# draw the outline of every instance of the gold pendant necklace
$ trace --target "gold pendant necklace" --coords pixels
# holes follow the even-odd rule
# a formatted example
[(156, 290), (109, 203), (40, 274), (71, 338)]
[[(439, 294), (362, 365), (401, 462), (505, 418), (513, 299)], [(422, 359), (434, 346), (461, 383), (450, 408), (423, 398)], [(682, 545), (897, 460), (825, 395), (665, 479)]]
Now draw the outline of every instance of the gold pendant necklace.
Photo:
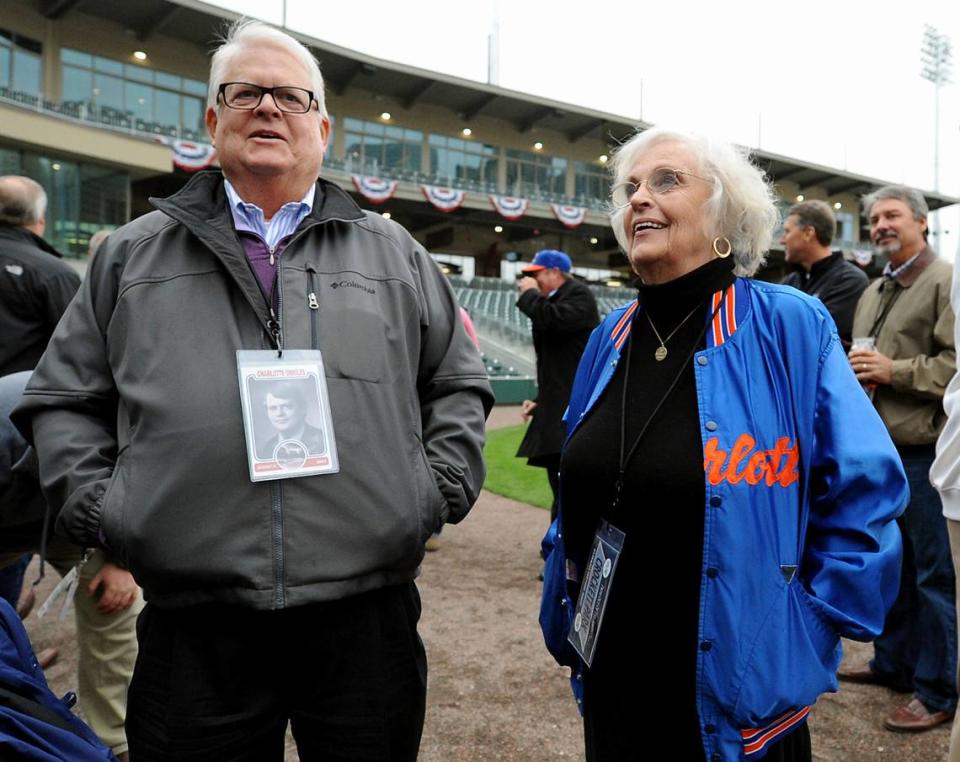
[(650, 317), (649, 310), (643, 310), (649, 324), (661, 346), (655, 350), (654, 356), (657, 362), (662, 362), (668, 355), (666, 344), (700, 307), (697, 305), (683, 319), (670, 333), (665, 339), (662, 339)]

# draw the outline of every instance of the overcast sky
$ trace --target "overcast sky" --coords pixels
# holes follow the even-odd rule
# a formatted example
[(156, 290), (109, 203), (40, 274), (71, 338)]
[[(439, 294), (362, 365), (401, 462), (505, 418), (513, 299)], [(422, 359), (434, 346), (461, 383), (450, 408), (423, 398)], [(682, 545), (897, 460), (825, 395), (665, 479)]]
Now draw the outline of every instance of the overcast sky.
[[(319, 4), (312, 0), (221, 0), (215, 4), (280, 25), (285, 4), (287, 26), (310, 36), (391, 60), (481, 81), (487, 80), (487, 37), (498, 14), (500, 33), (499, 85), (654, 123), (709, 133), (744, 145), (928, 190), (934, 189), (934, 87), (920, 76), (920, 50), (925, 23), (948, 35), (953, 45), (952, 83), (940, 88), (940, 191), (960, 197), (960, 35), (960, 1), (920, 0), (897, 4), (849, 0), (808, 0), (798, 3), (728, 0), (724, 3), (683, 2), (633, 4), (528, 0), (456, 2), (449, 0), (372, 0)], [(960, 237), (960, 206), (941, 213), (941, 226), (949, 230), (941, 252), (952, 257)]]

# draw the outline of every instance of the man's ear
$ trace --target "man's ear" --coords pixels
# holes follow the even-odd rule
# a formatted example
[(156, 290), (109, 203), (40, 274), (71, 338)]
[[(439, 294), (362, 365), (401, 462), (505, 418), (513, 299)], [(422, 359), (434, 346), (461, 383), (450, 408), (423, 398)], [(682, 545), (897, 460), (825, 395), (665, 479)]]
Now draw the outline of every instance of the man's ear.
[(218, 116), (216, 110), (212, 107), (208, 107), (205, 116), (205, 123), (212, 143), (215, 147), (215, 141), (216, 129), (218, 122)]

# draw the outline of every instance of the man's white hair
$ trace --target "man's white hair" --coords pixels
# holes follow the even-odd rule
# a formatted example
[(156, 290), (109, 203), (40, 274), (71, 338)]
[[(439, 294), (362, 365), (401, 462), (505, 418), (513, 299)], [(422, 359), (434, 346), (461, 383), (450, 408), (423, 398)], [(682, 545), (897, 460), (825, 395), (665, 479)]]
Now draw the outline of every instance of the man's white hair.
[(218, 91), (235, 56), (242, 53), (245, 49), (258, 44), (271, 45), (285, 50), (295, 57), (310, 73), (312, 90), (317, 101), (319, 113), (323, 118), (328, 118), (325, 102), (323, 78), (317, 60), (305, 46), (289, 35), (260, 21), (241, 18), (232, 24), (219, 46), (212, 56), (208, 88), (208, 106), (216, 109)]
[(18, 227), (39, 223), (45, 217), (47, 205), (47, 196), (43, 188), (40, 184), (28, 177), (15, 175), (0, 176), (0, 221)]
[[(691, 150), (699, 166), (690, 170), (713, 183), (713, 192), (706, 205), (707, 214), (703, 222), (706, 238), (726, 237), (730, 242), (738, 275), (752, 276), (763, 263), (773, 239), (773, 233), (780, 219), (773, 191), (762, 170), (752, 163), (746, 150), (705, 136), (659, 128), (653, 128), (634, 135), (615, 152), (611, 162), (614, 185), (624, 182), (641, 155), (655, 145), (668, 142), (677, 142)], [(611, 209), (610, 216), (612, 228), (618, 243), (625, 252), (629, 252), (629, 241), (623, 226), (625, 209)]]

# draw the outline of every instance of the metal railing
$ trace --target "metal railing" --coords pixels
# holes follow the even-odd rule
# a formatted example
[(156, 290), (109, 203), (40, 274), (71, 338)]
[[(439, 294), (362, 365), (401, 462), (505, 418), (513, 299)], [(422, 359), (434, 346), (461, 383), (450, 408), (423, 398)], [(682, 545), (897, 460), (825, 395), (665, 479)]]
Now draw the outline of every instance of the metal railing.
[(92, 101), (74, 100), (57, 103), (36, 94), (0, 87), (0, 102), (6, 103), (54, 117), (108, 129), (149, 139), (160, 137), (183, 140), (202, 141), (207, 137), (204, 133), (186, 127), (142, 119), (129, 110), (122, 110), (107, 106), (99, 105)]

